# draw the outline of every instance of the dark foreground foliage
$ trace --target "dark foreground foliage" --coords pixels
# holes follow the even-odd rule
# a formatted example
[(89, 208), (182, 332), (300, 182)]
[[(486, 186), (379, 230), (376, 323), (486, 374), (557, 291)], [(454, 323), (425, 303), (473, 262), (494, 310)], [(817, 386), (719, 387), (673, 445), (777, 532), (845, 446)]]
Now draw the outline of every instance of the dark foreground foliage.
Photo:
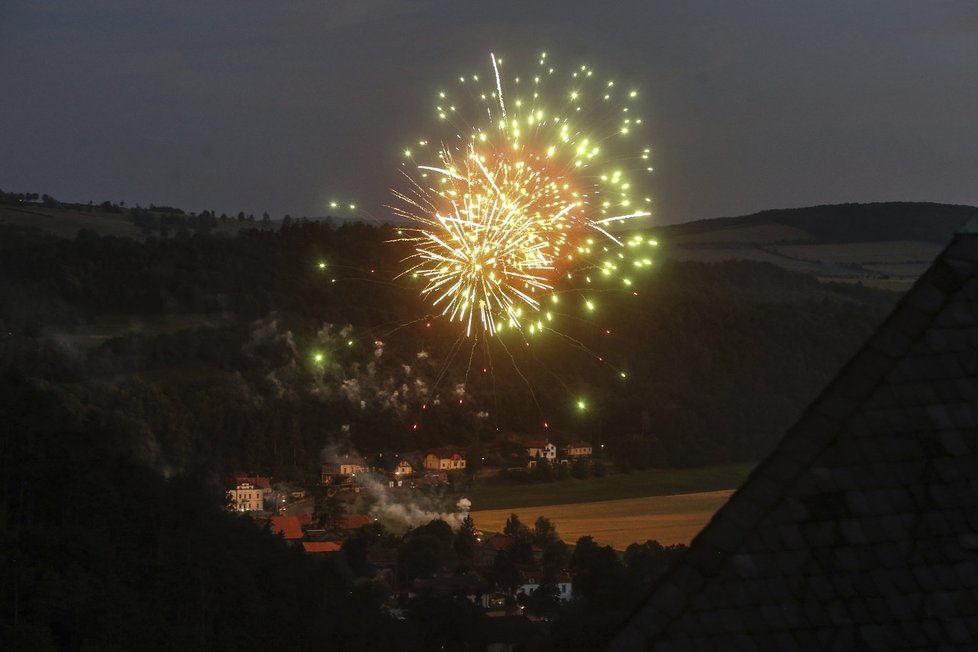
[(36, 387), (9, 372), (0, 381), (0, 419), (4, 424), (0, 447), (0, 647), (9, 650), (237, 650), (362, 649), (365, 631), (384, 647), (394, 642), (394, 625), (373, 597), (357, 587), (341, 557), (323, 562), (290, 548), (279, 538), (258, 530), (251, 520), (220, 509), (220, 492), (202, 476), (191, 472), (166, 479), (154, 466), (154, 451), (149, 451), (109, 413), (79, 408), (53, 390)]

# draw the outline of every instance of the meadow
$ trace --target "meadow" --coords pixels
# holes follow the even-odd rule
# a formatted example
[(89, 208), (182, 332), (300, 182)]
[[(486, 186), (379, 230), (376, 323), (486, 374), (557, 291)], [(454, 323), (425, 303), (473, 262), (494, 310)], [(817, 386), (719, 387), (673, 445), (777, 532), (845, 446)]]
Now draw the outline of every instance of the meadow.
[(672, 496), (734, 489), (741, 485), (756, 463), (746, 462), (724, 465), (669, 469), (651, 469), (611, 475), (601, 478), (594, 477), (582, 480), (570, 479), (555, 482), (534, 484), (479, 484), (465, 490), (465, 496), (471, 500), (473, 509), (478, 511), (495, 510), (508, 510), (546, 505), (551, 506), (662, 496)]

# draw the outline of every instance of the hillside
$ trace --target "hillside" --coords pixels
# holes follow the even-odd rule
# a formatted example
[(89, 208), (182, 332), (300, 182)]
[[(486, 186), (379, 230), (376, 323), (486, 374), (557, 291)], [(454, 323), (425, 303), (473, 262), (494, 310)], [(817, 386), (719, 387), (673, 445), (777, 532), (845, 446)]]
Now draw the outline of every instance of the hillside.
[[(877, 203), (829, 205), (792, 209), (768, 210), (745, 216), (699, 220), (651, 230), (662, 245), (659, 258), (710, 263), (732, 260), (747, 260), (768, 263), (823, 279), (843, 283), (858, 283), (889, 291), (904, 292), (936, 256), (955, 230), (977, 211), (976, 207), (917, 202)], [(199, 216), (173, 207), (128, 208), (107, 202), (84, 204), (62, 203), (47, 197), (44, 202), (24, 201), (23, 195), (0, 192), (0, 224), (37, 230), (72, 239), (83, 229), (101, 236), (117, 236), (135, 239), (181, 237), (204, 234), (234, 235), (257, 229), (272, 230), (292, 221), (287, 215), (281, 223), (240, 213), (231, 216), (204, 210)]]
[(176, 468), (203, 461), (214, 468), (292, 468), (284, 473), (314, 472), (322, 447), (343, 439), (368, 452), (417, 449), (446, 444), (490, 448), (509, 432), (602, 442), (622, 465), (694, 465), (754, 459), (765, 452), (818, 389), (870, 331), (897, 295), (844, 285), (822, 283), (809, 276), (754, 262), (656, 262), (627, 292), (609, 288), (593, 294), (593, 314), (573, 302), (555, 307), (555, 326), (523, 342), (517, 334), (476, 342), (460, 337), (459, 325), (431, 318), (411, 279), (396, 279), (404, 252), (389, 243), (391, 230), (363, 225), (298, 223), (278, 231), (247, 231), (237, 238), (219, 234), (140, 242), (87, 232), (73, 241), (7, 227), (0, 235), (0, 324), (8, 335), (0, 343), (0, 363), (65, 387), (81, 404), (115, 405)]
[[(978, 208), (964, 205), (952, 205), (923, 202), (881, 202), (864, 204), (856, 203), (829, 205), (790, 209), (772, 209), (745, 216), (699, 220), (660, 228), (663, 237), (675, 240), (707, 232), (729, 234), (734, 242), (738, 232), (750, 228), (781, 226), (796, 230), (794, 234), (787, 234), (790, 239), (807, 239), (821, 243), (838, 243), (896, 241), (921, 241), (943, 245), (966, 220), (978, 213)], [(775, 242), (778, 234), (772, 229), (771, 234), (752, 240), (760, 243)]]
[(938, 254), (957, 228), (978, 211), (975, 207), (922, 203), (888, 203), (831, 205), (806, 208), (763, 211), (749, 216), (704, 220), (658, 228), (655, 233), (665, 244), (663, 255), (674, 260), (713, 262), (728, 260), (750, 260), (769, 263), (831, 281), (862, 284), (886, 290), (901, 292), (906, 290)]

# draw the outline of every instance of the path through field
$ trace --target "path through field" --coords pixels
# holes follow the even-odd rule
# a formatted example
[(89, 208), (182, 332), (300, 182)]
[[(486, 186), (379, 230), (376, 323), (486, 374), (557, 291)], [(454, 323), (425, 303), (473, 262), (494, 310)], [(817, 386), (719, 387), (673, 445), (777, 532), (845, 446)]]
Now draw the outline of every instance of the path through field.
[(521, 521), (529, 526), (541, 515), (553, 521), (561, 538), (572, 545), (580, 536), (591, 535), (599, 543), (623, 550), (632, 543), (654, 539), (665, 545), (681, 543), (687, 545), (731, 495), (732, 490), (717, 491), (666, 496), (657, 496), (583, 503), (480, 511), (473, 512), (472, 517), (478, 529), (488, 531), (502, 531), (506, 520), (511, 513), (517, 513)]

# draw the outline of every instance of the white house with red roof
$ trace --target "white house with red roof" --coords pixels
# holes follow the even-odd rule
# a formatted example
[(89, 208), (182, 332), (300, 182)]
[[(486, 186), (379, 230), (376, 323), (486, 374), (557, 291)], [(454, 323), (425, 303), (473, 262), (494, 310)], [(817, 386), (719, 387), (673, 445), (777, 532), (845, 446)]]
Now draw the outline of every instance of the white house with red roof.
[(546, 438), (542, 439), (535, 439), (527, 441), (525, 447), (528, 457), (533, 460), (540, 459), (544, 459), (551, 463), (555, 462), (557, 455), (557, 446), (551, 442)]

